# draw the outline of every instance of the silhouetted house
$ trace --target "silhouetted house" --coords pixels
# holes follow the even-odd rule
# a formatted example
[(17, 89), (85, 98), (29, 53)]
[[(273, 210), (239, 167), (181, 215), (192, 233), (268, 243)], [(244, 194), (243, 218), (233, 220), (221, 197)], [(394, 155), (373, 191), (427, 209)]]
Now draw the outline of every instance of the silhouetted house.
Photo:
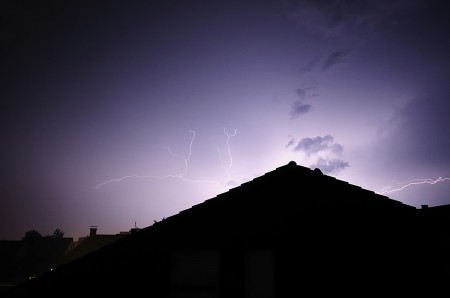
[(123, 238), (133, 232), (138, 230), (138, 228), (134, 228), (127, 232), (121, 232), (117, 234), (97, 234), (98, 226), (90, 226), (89, 231), (89, 235), (85, 237), (80, 237), (74, 244), (74, 248), (66, 254), (63, 258), (61, 263), (66, 263), (99, 249), (103, 247), (111, 244), (118, 240)]
[(0, 241), (0, 284), (3, 287), (20, 283), (49, 271), (58, 266), (65, 254), (73, 248), (73, 239), (60, 237), (43, 237), (41, 238), (20, 240), (14, 241)]
[[(359, 187), (290, 162), (286, 165), (231, 190), (190, 208), (64, 265), (55, 270), (14, 288), (7, 297), (25, 297), (30, 294), (56, 297), (69, 290), (72, 295), (88, 296), (126, 295), (130, 297), (141, 295), (152, 297), (285, 297), (333, 295), (384, 296), (418, 294), (422, 291), (440, 290), (447, 291), (450, 276), (448, 270), (448, 232), (443, 228), (435, 232), (435, 225), (426, 212), (439, 209), (419, 209)], [(446, 220), (448, 212), (444, 212), (437, 224)]]
[(117, 234), (97, 234), (97, 226), (91, 226), (89, 235), (85, 237), (81, 237), (74, 243), (72, 238), (46, 237), (32, 239), (0, 241), (0, 293), (12, 286), (37, 277), (62, 265), (108, 245), (138, 230), (136, 227), (127, 232), (121, 232)]

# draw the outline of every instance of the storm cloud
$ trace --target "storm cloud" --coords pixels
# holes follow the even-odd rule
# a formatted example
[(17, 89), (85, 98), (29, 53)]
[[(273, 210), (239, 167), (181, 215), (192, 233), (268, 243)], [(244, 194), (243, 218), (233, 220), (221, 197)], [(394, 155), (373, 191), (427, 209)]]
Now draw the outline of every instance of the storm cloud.
[(348, 162), (343, 161), (342, 159), (332, 158), (333, 159), (325, 158), (319, 158), (315, 163), (310, 166), (310, 168), (318, 168), (325, 174), (335, 174), (339, 172), (349, 166)]
[(300, 115), (308, 113), (311, 109), (313, 107), (309, 104), (306, 104), (301, 101), (294, 101), (291, 106), (291, 118), (295, 118), (299, 116)]
[(304, 138), (299, 141), (293, 150), (297, 152), (302, 152), (308, 157), (313, 154), (317, 154), (322, 152), (326, 152), (336, 154), (341, 154), (343, 150), (342, 145), (334, 142), (334, 138), (330, 134), (322, 137), (318, 136), (314, 138)]
[(450, 163), (450, 159), (448, 155), (448, 151), (450, 147), (450, 136), (447, 131), (450, 126), (450, 119), (449, 115), (450, 103), (448, 99), (448, 94), (450, 94), (450, 87), (439, 89), (418, 97), (396, 110), (393, 117), (389, 123), (386, 123), (383, 129), (385, 134), (389, 135), (387, 140), (395, 150), (395, 160), (399, 163), (413, 159), (418, 163), (430, 166), (440, 166)]
[(315, 160), (309, 167), (313, 169), (318, 168), (325, 174), (335, 174), (348, 167), (349, 167), (349, 163), (340, 158), (343, 152), (343, 146), (340, 144), (335, 142), (333, 136), (328, 134), (324, 136), (319, 136), (312, 138), (303, 138), (297, 142), (293, 139), (290, 140), (286, 146), (286, 148), (294, 146), (292, 150), (295, 152), (303, 153), (307, 160), (311, 158)]
[(291, 0), (290, 5), (291, 9), (288, 16), (293, 19), (298, 27), (312, 35), (327, 36), (341, 36), (350, 40), (363, 39), (366, 35), (376, 31), (378, 26), (384, 22), (395, 18), (396, 15), (401, 14), (414, 9), (420, 8), (424, 1), (417, 0), (372, 0), (366, 1), (350, 0), (346, 1), (336, 0), (324, 0), (320, 1), (310, 0)]
[(310, 90), (315, 89), (317, 85), (312, 85), (310, 86), (304, 87), (300, 87), (295, 90), (295, 94), (296, 94), (298, 98), (299, 99), (293, 102), (292, 102), (290, 111), (291, 119), (296, 118), (301, 115), (305, 114), (311, 111), (312, 107), (312, 105), (308, 103), (305, 103), (306, 99), (317, 95), (315, 94), (310, 94)]
[(287, 148), (295, 144), (295, 142), (292, 138), (285, 146), (285, 148)]
[(347, 50), (336, 51), (331, 53), (325, 60), (322, 66), (322, 71), (326, 71), (330, 69), (336, 65), (339, 64), (345, 63), (347, 60), (351, 51), (350, 49), (345, 49)]

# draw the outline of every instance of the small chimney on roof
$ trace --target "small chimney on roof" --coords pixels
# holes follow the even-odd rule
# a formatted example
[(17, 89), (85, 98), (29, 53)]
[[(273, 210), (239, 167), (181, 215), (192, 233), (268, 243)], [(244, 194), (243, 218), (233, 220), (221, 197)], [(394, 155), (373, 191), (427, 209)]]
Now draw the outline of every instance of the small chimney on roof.
[(91, 226), (89, 227), (90, 231), (89, 237), (93, 237), (97, 235), (97, 228), (99, 227), (95, 226)]

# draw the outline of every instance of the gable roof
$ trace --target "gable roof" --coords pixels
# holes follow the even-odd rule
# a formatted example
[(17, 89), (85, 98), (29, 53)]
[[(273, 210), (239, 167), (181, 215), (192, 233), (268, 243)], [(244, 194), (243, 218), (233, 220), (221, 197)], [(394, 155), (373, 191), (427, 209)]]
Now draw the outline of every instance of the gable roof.
[(314, 207), (337, 208), (370, 208), (370, 210), (381, 208), (398, 209), (414, 209), (416, 208), (374, 192), (321, 173), (319, 169), (312, 170), (306, 167), (301, 166), (292, 161), (287, 164), (241, 185), (206, 201), (181, 212), (180, 214), (192, 212), (197, 209), (206, 208), (210, 206), (227, 204), (235, 207), (246, 208), (260, 211), (265, 207), (271, 209), (267, 211), (273, 212), (278, 210), (288, 212), (293, 208), (297, 210)]

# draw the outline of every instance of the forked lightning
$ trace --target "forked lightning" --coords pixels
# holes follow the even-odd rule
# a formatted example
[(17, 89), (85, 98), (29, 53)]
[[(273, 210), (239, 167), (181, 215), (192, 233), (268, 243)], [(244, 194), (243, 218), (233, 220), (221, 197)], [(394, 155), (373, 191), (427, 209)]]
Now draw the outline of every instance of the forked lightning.
[(233, 164), (233, 159), (231, 153), (230, 144), (229, 142), (232, 137), (236, 136), (237, 132), (236, 128), (232, 134), (228, 133), (224, 127), (224, 132), (227, 138), (227, 147), (229, 159), (229, 164), (225, 168), (227, 179), (225, 182), (223, 182), (216, 180), (196, 180), (190, 179), (186, 177), (188, 170), (189, 161), (192, 154), (192, 147), (196, 137), (196, 132), (193, 130), (188, 130), (192, 135), (189, 145), (189, 151), (186, 157), (181, 156), (175, 153), (168, 147), (164, 147), (170, 154), (182, 160), (184, 164), (184, 169), (183, 173), (179, 174), (171, 174), (163, 176), (153, 175), (128, 175), (118, 178), (108, 180), (101, 183), (95, 186), (94, 189), (98, 189), (110, 183), (117, 182), (121, 182), (128, 179), (143, 178), (162, 179), (166, 179), (171, 178), (180, 179), (187, 182), (198, 183), (212, 183), (223, 184), (230, 181), (230, 176), (229, 172)]

